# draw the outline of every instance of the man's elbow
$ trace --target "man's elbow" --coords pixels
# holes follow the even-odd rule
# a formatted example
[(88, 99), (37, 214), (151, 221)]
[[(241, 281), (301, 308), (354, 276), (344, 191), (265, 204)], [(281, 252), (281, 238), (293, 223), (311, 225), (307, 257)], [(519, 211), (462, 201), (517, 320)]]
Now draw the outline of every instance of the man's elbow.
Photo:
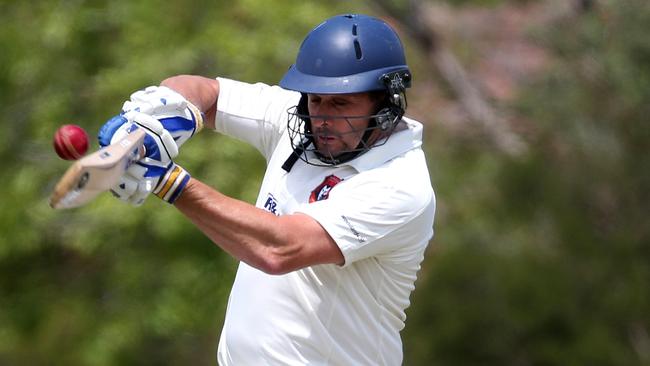
[(257, 260), (256, 267), (260, 270), (271, 275), (283, 275), (299, 269), (296, 265), (296, 262), (293, 257), (291, 252), (280, 248), (275, 247), (273, 248), (269, 248), (263, 252)]
[(272, 257), (273, 258), (266, 258), (258, 262), (256, 266), (257, 268), (267, 274), (272, 275), (283, 275), (291, 272), (297, 269), (292, 266), (284, 259)]

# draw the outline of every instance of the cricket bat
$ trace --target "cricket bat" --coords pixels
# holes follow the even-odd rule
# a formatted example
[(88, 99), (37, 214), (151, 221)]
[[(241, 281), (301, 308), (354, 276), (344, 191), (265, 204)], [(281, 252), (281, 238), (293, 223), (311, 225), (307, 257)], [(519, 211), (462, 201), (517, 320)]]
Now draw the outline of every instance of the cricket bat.
[(107, 191), (118, 183), (120, 178), (131, 164), (140, 159), (144, 154), (143, 142), (146, 134), (144, 129), (137, 129), (122, 139), (78, 160), (71, 165), (57, 183), (50, 197), (50, 206), (55, 209), (62, 209), (78, 207), (88, 203), (101, 193)]

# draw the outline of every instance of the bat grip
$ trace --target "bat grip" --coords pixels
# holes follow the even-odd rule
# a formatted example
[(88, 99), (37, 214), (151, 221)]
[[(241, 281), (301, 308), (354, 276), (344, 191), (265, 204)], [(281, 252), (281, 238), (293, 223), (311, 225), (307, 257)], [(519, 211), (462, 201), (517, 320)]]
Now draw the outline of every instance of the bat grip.
[(138, 149), (138, 159), (136, 160), (139, 160), (145, 157), (146, 155), (146, 147), (143, 145), (141, 145)]
[(135, 149), (130, 153), (127, 165), (128, 166), (142, 159), (146, 156), (146, 147), (143, 145), (141, 145)]

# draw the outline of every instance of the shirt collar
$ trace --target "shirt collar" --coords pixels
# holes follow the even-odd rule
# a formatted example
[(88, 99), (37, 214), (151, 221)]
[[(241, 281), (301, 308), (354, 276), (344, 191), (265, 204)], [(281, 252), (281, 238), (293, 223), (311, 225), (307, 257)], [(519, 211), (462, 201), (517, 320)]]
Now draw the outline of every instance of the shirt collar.
[(360, 172), (372, 169), (383, 164), (388, 161), (411, 150), (420, 148), (422, 144), (423, 126), (421, 123), (406, 117), (402, 117), (402, 122), (406, 124), (407, 128), (393, 133), (389, 137), (385, 144), (380, 146), (372, 147), (369, 151), (354, 159), (344, 164), (352, 167)]

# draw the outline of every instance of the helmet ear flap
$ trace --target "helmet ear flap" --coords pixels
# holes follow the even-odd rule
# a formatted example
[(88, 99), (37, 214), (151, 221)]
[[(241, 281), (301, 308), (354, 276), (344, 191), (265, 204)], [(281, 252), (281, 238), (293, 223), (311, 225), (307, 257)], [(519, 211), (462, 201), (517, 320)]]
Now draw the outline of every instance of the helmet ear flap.
[(405, 89), (410, 86), (411, 80), (411, 76), (407, 69), (395, 72), (389, 73), (382, 75), (380, 79), (385, 85), (387, 94), (387, 98), (384, 102), (375, 119), (376, 126), (382, 131), (386, 131), (392, 128), (404, 115), (407, 104)]
[(297, 112), (300, 114), (305, 115), (309, 115), (308, 106), (308, 98), (306, 93), (301, 93), (301, 97), (297, 106)]
[(308, 105), (308, 98), (306, 93), (301, 93), (301, 97), (297, 106), (297, 112), (305, 122), (305, 129), (307, 133), (311, 133), (311, 122), (309, 117), (308, 119), (309, 114)]

